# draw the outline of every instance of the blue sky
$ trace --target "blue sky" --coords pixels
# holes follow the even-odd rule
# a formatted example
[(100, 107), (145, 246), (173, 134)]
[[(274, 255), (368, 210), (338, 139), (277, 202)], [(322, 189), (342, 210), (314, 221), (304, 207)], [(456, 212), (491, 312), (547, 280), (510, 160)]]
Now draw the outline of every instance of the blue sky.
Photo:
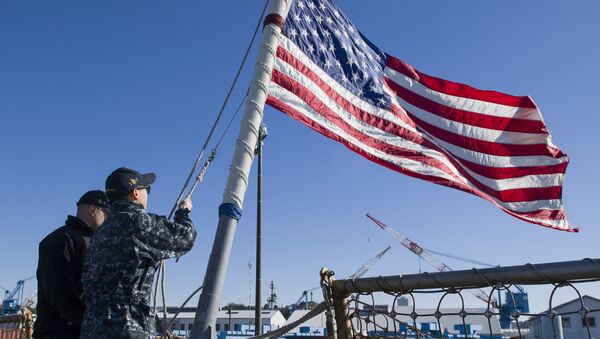
[[(513, 265), (597, 257), (598, 227), (593, 215), (599, 204), (597, 127), (600, 123), (597, 107), (600, 49), (599, 2), (535, 1), (403, 1), (383, 0), (377, 1), (337, 1), (339, 7), (375, 45), (426, 73), (481, 88), (534, 97), (552, 134), (554, 143), (572, 157), (563, 192), (569, 221), (582, 228), (578, 234), (550, 230), (512, 218), (483, 200), (467, 194), (400, 175), (364, 159), (269, 107), (264, 118), (269, 130), (264, 157), (263, 296), (271, 279), (275, 282), (281, 305), (295, 302), (303, 290), (318, 286), (318, 269), (327, 265), (343, 278), (390, 244), (393, 248), (366, 276), (417, 273), (418, 259), (363, 217), (367, 211), (428, 247), (494, 264)], [(75, 211), (75, 201), (86, 190), (102, 188), (106, 175), (121, 165), (158, 173), (150, 198), (150, 212), (167, 214), (209, 130), (248, 43), (263, 3), (256, 1), (98, 1), (0, 1), (0, 204), (0, 250), (0, 286), (12, 288), (17, 280), (35, 274), (38, 242)], [(178, 263), (168, 262), (168, 304), (179, 303), (202, 282), (215, 231), (217, 215), (239, 124), (237, 120), (220, 148), (216, 159), (193, 198), (195, 207), (192, 216), (199, 232), (195, 248)], [(254, 262), (255, 206), (256, 187), (253, 179), (246, 196), (245, 213), (238, 227), (221, 303), (250, 301), (248, 262)], [(245, 92), (255, 55), (253, 51), (223, 119), (228, 120)], [(541, 288), (530, 288), (532, 311), (544, 310), (548, 297)], [(600, 297), (599, 285), (585, 286), (582, 292)], [(469, 268), (473, 265), (446, 260), (454, 269)], [(573, 292), (560, 292), (557, 299), (570, 300)], [(34, 281), (27, 282), (26, 294), (34, 290)]]

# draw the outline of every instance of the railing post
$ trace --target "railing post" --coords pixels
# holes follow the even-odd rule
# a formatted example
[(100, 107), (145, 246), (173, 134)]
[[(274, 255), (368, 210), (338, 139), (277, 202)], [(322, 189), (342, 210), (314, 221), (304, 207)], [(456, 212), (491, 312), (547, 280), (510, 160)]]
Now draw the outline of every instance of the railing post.
[(348, 304), (347, 299), (348, 295), (338, 294), (334, 289), (333, 294), (333, 307), (335, 315), (335, 320), (337, 327), (337, 334), (338, 338), (349, 339), (354, 337), (350, 317)]

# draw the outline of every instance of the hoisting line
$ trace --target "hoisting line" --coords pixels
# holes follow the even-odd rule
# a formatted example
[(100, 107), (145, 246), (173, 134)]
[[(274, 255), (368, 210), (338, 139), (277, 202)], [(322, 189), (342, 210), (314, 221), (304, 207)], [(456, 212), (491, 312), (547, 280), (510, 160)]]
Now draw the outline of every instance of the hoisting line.
[[(239, 112), (244, 102), (247, 97), (247, 92), (240, 102), (235, 112), (222, 134), (218, 142), (213, 149), (210, 156), (206, 161), (188, 194), (187, 197), (191, 196), (191, 195), (197, 186), (197, 184), (203, 180), (204, 174), (210, 165), (212, 161), (216, 155), (216, 151), (220, 144)], [(165, 276), (164, 278), (165, 266), (164, 261), (161, 261), (159, 267), (156, 272), (157, 274), (157, 278), (154, 291), (153, 304), (154, 313), (156, 314), (158, 289), (159, 281), (161, 286), (161, 293), (163, 297), (163, 306), (167, 305), (166, 304), (165, 291)], [(179, 257), (175, 260), (179, 261)]]
[(171, 218), (179, 203), (194, 173), (198, 167), (201, 159), (212, 136), (227, 104), (231, 94), (239, 78), (257, 34), (268, 6), (269, 0), (267, 0), (260, 16), (256, 27), (250, 42), (247, 48), (243, 58), (223, 103), (220, 109), (216, 119), (194, 164), (175, 202), (169, 215), (169, 219)]
[(205, 162), (192, 186), (186, 196), (186, 198), (191, 197), (197, 186), (203, 179), (205, 173), (212, 162), (216, 156), (218, 147), (219, 147), (224, 137), (228, 131), (233, 121), (234, 121), (247, 97), (247, 93), (242, 99), (239, 104), (235, 112), (222, 134), (219, 140), (212, 150), (209, 156)]
[[(249, 44), (232, 83), (216, 118), (191, 170), (169, 214), (168, 219), (171, 219), (180, 202), (187, 187), (191, 179), (198, 167), (208, 144), (209, 143), (232, 93), (238, 80), (254, 42), (266, 11), (270, 0), (267, 0), (264, 6)], [(247, 96), (247, 92), (230, 121), (214, 149), (202, 168), (193, 185), (186, 197), (191, 197), (199, 182), (202, 181), (204, 174), (216, 156), (216, 150), (230, 126), (233, 120), (237, 115), (241, 107)], [(165, 291), (165, 262), (161, 261), (157, 270), (157, 280), (154, 293), (154, 312), (156, 315), (156, 298), (158, 286), (158, 277), (162, 276), (161, 287), (162, 285), (163, 320), (166, 324), (166, 315), (167, 311)], [(199, 287), (197, 291), (201, 289)]]

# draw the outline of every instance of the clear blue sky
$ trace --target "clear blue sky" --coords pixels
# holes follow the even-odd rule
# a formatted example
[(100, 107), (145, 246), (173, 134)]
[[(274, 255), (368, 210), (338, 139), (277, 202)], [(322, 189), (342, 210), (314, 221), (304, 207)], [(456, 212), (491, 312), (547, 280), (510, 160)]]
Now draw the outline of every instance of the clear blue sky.
[[(600, 232), (594, 214), (600, 204), (597, 131), (600, 120), (597, 108), (600, 50), (600, 4), (596, 1), (376, 1), (338, 1), (338, 5), (377, 46), (429, 74), (483, 88), (532, 97), (540, 107), (555, 143), (571, 157), (564, 190), (565, 208), (572, 223), (582, 228), (579, 234), (550, 230), (512, 218), (483, 200), (467, 194), (400, 175), (368, 161), (272, 109), (267, 109), (265, 120), (270, 132), (266, 142), (264, 160), (264, 296), (269, 281), (275, 281), (281, 305), (294, 302), (304, 290), (318, 285), (318, 271), (323, 265), (334, 269), (339, 277), (347, 276), (389, 244), (393, 248), (367, 275), (416, 274), (419, 261), (363, 216), (368, 211), (428, 247), (494, 264), (511, 265), (597, 257)], [(150, 198), (150, 212), (167, 214), (223, 100), (252, 33), (263, 3), (258, 1), (50, 1), (0, 1), (0, 249), (0, 286), (12, 288), (18, 279), (35, 274), (38, 242), (75, 211), (75, 201), (86, 190), (102, 188), (107, 174), (121, 165), (158, 173)], [(235, 122), (194, 199), (193, 219), (199, 232), (194, 249), (177, 263), (168, 262), (169, 304), (179, 303), (202, 282), (215, 231), (217, 216), (239, 122)], [(221, 303), (249, 301), (248, 261), (254, 263), (255, 187), (254, 172), (237, 232)], [(251, 68), (247, 66), (224, 119), (229, 119), (248, 85)], [(548, 299), (535, 288), (530, 289), (533, 312), (543, 310)], [(586, 287), (583, 292), (600, 298), (600, 287)], [(473, 265), (447, 260), (454, 269), (469, 268)], [(563, 292), (558, 299), (570, 300), (575, 294)], [(34, 290), (34, 281), (27, 282), (26, 294)]]

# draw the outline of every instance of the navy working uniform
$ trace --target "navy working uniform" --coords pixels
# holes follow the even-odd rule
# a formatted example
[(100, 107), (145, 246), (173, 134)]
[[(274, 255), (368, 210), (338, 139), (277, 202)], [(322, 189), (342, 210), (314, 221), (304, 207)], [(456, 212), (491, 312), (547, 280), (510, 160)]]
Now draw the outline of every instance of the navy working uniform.
[[(85, 307), (83, 296), (82, 285), (80, 281), (84, 259), (94, 229), (76, 216), (68, 216), (64, 226), (57, 229), (44, 238), (39, 245), (39, 256), (37, 272), (38, 289), (37, 316), (34, 326), (33, 338), (78, 338)], [(108, 201), (104, 192), (97, 190), (85, 193), (76, 204), (94, 205), (104, 209), (108, 209)]]
[(161, 260), (180, 256), (191, 250), (196, 236), (195, 230), (187, 209), (178, 209), (175, 213), (174, 222), (170, 221), (164, 216), (160, 216), (146, 212), (143, 205), (127, 200), (117, 200), (111, 203), (111, 215), (94, 235), (84, 263), (82, 280), (86, 301), (86, 306), (80, 338), (98, 339), (139, 338), (155, 338), (155, 325), (150, 310), (150, 300), (154, 274)]

